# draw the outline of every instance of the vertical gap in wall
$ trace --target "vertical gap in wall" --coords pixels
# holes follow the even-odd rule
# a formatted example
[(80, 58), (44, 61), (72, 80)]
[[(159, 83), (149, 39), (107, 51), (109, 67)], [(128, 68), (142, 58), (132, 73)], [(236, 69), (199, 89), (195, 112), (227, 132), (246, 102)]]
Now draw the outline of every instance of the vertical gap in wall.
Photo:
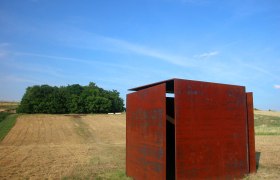
[(174, 109), (175, 111), (174, 104), (174, 94), (172, 98), (172, 96), (166, 97), (166, 115), (167, 119), (166, 126), (166, 179), (169, 180), (174, 180), (175, 178), (175, 116)]

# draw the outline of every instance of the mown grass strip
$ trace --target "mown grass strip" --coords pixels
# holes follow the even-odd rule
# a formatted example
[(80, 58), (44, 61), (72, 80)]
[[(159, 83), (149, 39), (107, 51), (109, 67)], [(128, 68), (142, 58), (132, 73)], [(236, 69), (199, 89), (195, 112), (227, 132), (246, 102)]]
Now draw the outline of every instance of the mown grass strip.
[(79, 117), (73, 117), (72, 120), (74, 121), (75, 125), (75, 129), (78, 135), (84, 139), (84, 140), (88, 140), (89, 138), (93, 138), (92, 133), (91, 133), (89, 125), (82, 121), (83, 120)]
[(18, 114), (12, 114), (7, 116), (6, 115), (5, 119), (3, 119), (0, 123), (0, 141), (2, 141), (6, 135), (7, 135), (10, 130), (14, 125), (16, 122), (16, 120), (18, 116)]

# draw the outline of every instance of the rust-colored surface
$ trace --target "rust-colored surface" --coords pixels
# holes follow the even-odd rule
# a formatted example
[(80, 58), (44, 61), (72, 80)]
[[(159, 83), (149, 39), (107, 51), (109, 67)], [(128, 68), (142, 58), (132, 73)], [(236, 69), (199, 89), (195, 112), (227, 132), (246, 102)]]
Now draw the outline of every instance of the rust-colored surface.
[(133, 93), (127, 95), (127, 108), (126, 131), (126, 169), (127, 175), (136, 179), (165, 179), (166, 171), (166, 149), (165, 151), (166, 143), (166, 114), (165, 91), (166, 91), (165, 84), (161, 84)]
[[(245, 93), (245, 86), (239, 86), (196, 81), (177, 79), (169, 79), (169, 80), (138, 87), (131, 89), (137, 91), (127, 96), (127, 175), (137, 179), (230, 179), (241, 178), (246, 174), (256, 171), (254, 135), (253, 100), (252, 93)], [(153, 121), (150, 116), (155, 109), (159, 109), (163, 113)], [(166, 92), (175, 94), (174, 98), (166, 98)], [(155, 166), (160, 167), (158, 171), (150, 164), (158, 164)], [(167, 116), (173, 121), (167, 121)], [(153, 122), (160, 123), (151, 125)], [(163, 153), (163, 157), (158, 155)]]
[(183, 179), (190, 178), (194, 179), (209, 178), (225, 178), (240, 177), (247, 173), (249, 168), (247, 154), (247, 130), (246, 99), (245, 88), (240, 86), (234, 86), (210, 83), (191, 81), (175, 80), (175, 110), (176, 152), (176, 175), (177, 179)]
[(255, 147), (255, 141), (254, 124), (254, 120), (253, 103), (253, 94), (251, 93), (246, 93), (247, 101), (247, 111), (248, 129), (248, 133), (249, 157), (249, 172), (252, 173), (256, 172), (256, 164)]

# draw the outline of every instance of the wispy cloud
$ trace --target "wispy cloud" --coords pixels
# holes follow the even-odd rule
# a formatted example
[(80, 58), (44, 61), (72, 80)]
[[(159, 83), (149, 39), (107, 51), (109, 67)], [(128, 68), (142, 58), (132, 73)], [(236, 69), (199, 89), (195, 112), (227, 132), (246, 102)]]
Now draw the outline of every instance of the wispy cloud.
[(249, 63), (251, 64), (241, 61), (236, 61), (243, 67), (245, 67), (258, 72), (262, 74), (270, 77), (274, 79), (275, 80), (280, 80), (279, 76), (278, 76), (266, 69), (262, 67), (252, 64), (254, 63)]
[(7, 43), (3, 42), (5, 43), (0, 43), (0, 58), (1, 58), (5, 57), (8, 53), (7, 49), (10, 45), (11, 44)]
[(4, 42), (0, 43), (0, 48), (4, 48), (10, 46), (10, 43), (9, 43)]
[(56, 68), (44, 65), (46, 66), (43, 66), (45, 67), (36, 65), (33, 63), (34, 64), (29, 64), (25, 62), (24, 64), (18, 62), (14, 63), (9, 61), (8, 66), (10, 66), (14, 69), (30, 72), (38, 74), (44, 74), (58, 78), (65, 78), (69, 76), (70, 75), (65, 75), (61, 69)]
[[(117, 53), (131, 53), (143, 56), (154, 58), (158, 60), (164, 61), (171, 64), (181, 66), (192, 66), (193, 62), (186, 57), (166, 52), (166, 51), (153, 48), (146, 45), (142, 45), (122, 39), (109, 37), (80, 30), (72, 29), (70, 33), (64, 33), (60, 34), (60, 40), (64, 42), (66, 46), (72, 46), (78, 48), (91, 49), (95, 50), (98, 49), (106, 51), (109, 51)], [(79, 34), (79, 37), (73, 37), (72, 33)], [(66, 29), (71, 29), (70, 27)]]
[(91, 65), (99, 65), (99, 67), (107, 67), (109, 66), (117, 68), (128, 69), (135, 70), (139, 70), (138, 68), (123, 64), (119, 64), (107, 63), (103, 61), (101, 63), (101, 61), (86, 59), (79, 58), (75, 58), (63, 56), (49, 55), (45, 54), (41, 54), (29, 52), (15, 52), (12, 54), (19, 56), (25, 56), (36, 57), (45, 58), (49, 60), (57, 60), (69, 62), (80, 63)]
[[(220, 52), (216, 50), (215, 51), (211, 51), (196, 55), (192, 55), (182, 56), (182, 54), (174, 54), (155, 48), (150, 47), (146, 45), (142, 45), (122, 39), (109, 37), (87, 32), (79, 31), (74, 33), (77, 34), (82, 34), (76, 39), (71, 39), (71, 37), (65, 33), (67, 35), (63, 37), (68, 41), (64, 45), (74, 44), (74, 48), (80, 48), (97, 50), (110, 51), (116, 53), (131, 53), (154, 58), (158, 60), (166, 62), (170, 64), (182, 67), (191, 67), (203, 73), (213, 72), (213, 74), (219, 74), (219, 77), (223, 77), (223, 75), (228, 75), (225, 77), (230, 78), (237, 75), (235, 70), (228, 66), (229, 62), (222, 62), (216, 59), (211, 64), (207, 64), (204, 62), (196, 60), (199, 59), (205, 59), (213, 57), (220, 55)], [(249, 67), (250, 69), (272, 77), (275, 79), (277, 78), (275, 75), (265, 69), (261, 68), (250, 63), (248, 64), (241, 62), (238, 67), (243, 70), (243, 67)], [(224, 66), (227, 67), (228, 71), (225, 70)], [(239, 75), (242, 80), (243, 75)], [(240, 73), (244, 73), (242, 70)]]
[(196, 58), (207, 58), (218, 55), (220, 53), (217, 51), (211, 51), (213, 52), (202, 53), (204, 54), (195, 55)]
[[(7, 51), (7, 52), (4, 56), (6, 57), (2, 59), (0, 55), (0, 62), (2, 67), (7, 68), (15, 69), (18, 71), (23, 71), (24, 73), (29, 72), (37, 74), (43, 74), (59, 78), (63, 78), (67, 77), (63, 72), (63, 70), (52, 66), (45, 65), (43, 66), (33, 62), (34, 63), (29, 63), (25, 61), (26, 62), (22, 63), (16, 59), (19, 59), (13, 55), (18, 55), (22, 53), (17, 53), (9, 51)], [(35, 54), (30, 53), (29, 56), (34, 56)]]
[(61, 56), (57, 56), (42, 54), (35, 53), (25, 52), (15, 52), (12, 54), (22, 56), (29, 56), (38, 57), (50, 59), (59, 60), (70, 61), (80, 63), (85, 63), (90, 64), (88, 63), (93, 63), (93, 61), (92, 60), (88, 60), (77, 58), (65, 57)]
[(122, 47), (123, 49), (133, 53), (158, 59), (175, 65), (184, 66), (189, 66), (191, 65), (190, 60), (185, 57), (183, 57), (176, 55), (162, 52), (158, 50), (141, 45), (139, 45), (122, 40), (118, 39), (106, 38), (107, 41), (111, 43), (115, 46)]
[(6, 52), (0, 49), (0, 58), (2, 58), (6, 56)]
[(275, 90), (276, 89), (280, 89), (280, 85), (274, 85)]
[[(88, 66), (98, 67), (98, 69), (103, 71), (103, 72), (107, 71), (111, 71), (110, 72), (115, 70), (123, 72), (140, 72), (144, 74), (148, 71), (149, 67), (144, 69), (139, 67), (132, 66), (127, 64), (117, 63), (108, 63), (105, 61), (101, 61), (86, 59), (77, 58), (73, 58), (69, 57), (52, 55), (42, 54), (27, 52), (17, 52), (11, 53), (9, 54), (13, 54), (17, 56), (21, 56), (38, 57), (37, 60), (39, 61), (43, 59), (53, 61), (58, 61), (56, 60), (62, 61), (79, 64), (84, 64)], [(44, 67), (44, 68), (40, 66), (39, 67), (32, 64), (27, 65), (26, 63), (23, 65), (18, 62), (16, 63), (9, 61), (6, 65), (17, 69), (34, 72), (37, 73), (41, 73), (48, 74), (52, 76), (61, 78), (69, 77), (69, 74), (66, 75), (63, 71), (64, 70), (57, 69), (53, 67)], [(154, 69), (150, 69), (151, 72), (159, 74), (167, 74), (167, 72), (162, 73), (164, 72)]]
[(24, 77), (20, 76), (22, 77), (12, 75), (8, 75), (3, 77), (0, 79), (0, 81), (4, 82), (13, 83), (11, 82), (20, 83), (27, 83), (38, 84), (39, 82), (35, 80), (28, 78)]

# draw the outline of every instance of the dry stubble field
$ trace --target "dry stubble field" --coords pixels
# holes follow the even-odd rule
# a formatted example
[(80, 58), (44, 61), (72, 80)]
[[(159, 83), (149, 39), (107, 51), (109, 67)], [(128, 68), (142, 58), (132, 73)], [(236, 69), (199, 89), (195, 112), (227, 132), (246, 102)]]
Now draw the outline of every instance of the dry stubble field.
[(98, 178), (103, 179), (109, 179), (120, 175), (120, 179), (124, 174), (125, 158), (125, 115), (91, 115), (81, 116), (75, 115), (71, 116), (57, 115), (21, 115), (18, 119), (16, 124), (5, 138), (0, 144), (0, 179), (35, 179), (56, 178), (73, 179), (77, 178), (84, 179)]
[[(0, 179), (45, 179), (47, 178), (54, 179), (125, 179), (125, 114), (120, 115), (88, 115), (84, 116), (74, 115), (23, 115), (19, 117), (16, 124), (5, 138), (0, 144)], [(249, 179), (280, 179), (280, 135), (256, 135), (256, 149), (259, 159), (258, 173), (245, 177)], [(275, 116), (280, 117), (280, 113), (266, 112), (259, 111), (255, 114)]]

